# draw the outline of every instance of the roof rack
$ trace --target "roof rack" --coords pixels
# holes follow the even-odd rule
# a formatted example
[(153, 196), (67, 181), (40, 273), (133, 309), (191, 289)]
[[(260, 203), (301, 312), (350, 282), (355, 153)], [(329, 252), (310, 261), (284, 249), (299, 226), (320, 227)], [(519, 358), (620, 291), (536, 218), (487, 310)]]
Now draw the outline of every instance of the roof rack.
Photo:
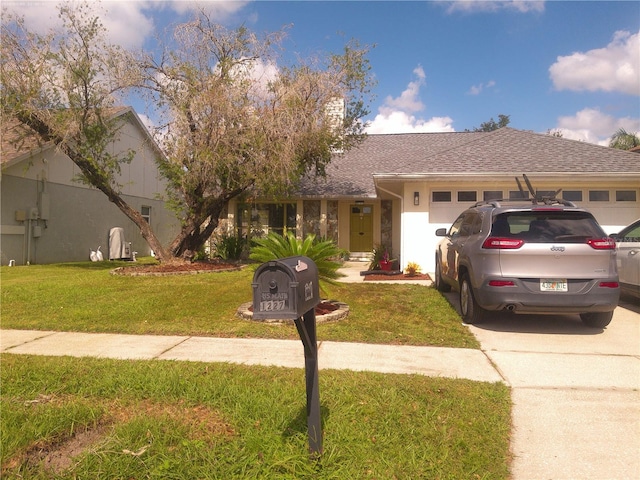
[(503, 203), (514, 203), (519, 202), (526, 203), (530, 203), (534, 205), (561, 205), (571, 207), (578, 207), (572, 202), (561, 198), (553, 197), (539, 196), (532, 198), (518, 198), (498, 199), (494, 199), (476, 202), (472, 207), (477, 207), (485, 205), (490, 205), (496, 208), (501, 208)]
[(522, 198), (494, 199), (478, 202), (473, 206), (475, 207), (483, 205), (491, 205), (497, 208), (501, 207), (501, 202), (515, 202), (519, 201), (526, 202), (530, 202), (535, 205), (541, 204), (546, 205), (562, 205), (572, 207), (577, 207), (573, 202), (556, 197), (563, 189), (559, 189), (551, 195), (544, 195), (537, 192), (533, 187), (525, 173), (523, 176), (524, 180), (533, 198), (525, 197), (525, 192), (519, 179), (516, 176), (516, 181)]

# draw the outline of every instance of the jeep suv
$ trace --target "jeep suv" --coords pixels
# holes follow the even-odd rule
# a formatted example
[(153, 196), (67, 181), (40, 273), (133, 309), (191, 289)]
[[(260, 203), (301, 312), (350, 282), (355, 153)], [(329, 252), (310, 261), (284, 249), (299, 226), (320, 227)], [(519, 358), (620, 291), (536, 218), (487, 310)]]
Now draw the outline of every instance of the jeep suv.
[(438, 229), (435, 235), (444, 237), (436, 250), (435, 287), (441, 291), (449, 291), (452, 287), (459, 291), (461, 312), (465, 322), (470, 324), (482, 322), (488, 311), (507, 311), (530, 314), (579, 314), (583, 322), (590, 327), (603, 328), (609, 325), (620, 294), (616, 264), (615, 240), (607, 236), (590, 212), (562, 199), (541, 200), (535, 198), (527, 200), (505, 200), (480, 202), (463, 212), (448, 229)]

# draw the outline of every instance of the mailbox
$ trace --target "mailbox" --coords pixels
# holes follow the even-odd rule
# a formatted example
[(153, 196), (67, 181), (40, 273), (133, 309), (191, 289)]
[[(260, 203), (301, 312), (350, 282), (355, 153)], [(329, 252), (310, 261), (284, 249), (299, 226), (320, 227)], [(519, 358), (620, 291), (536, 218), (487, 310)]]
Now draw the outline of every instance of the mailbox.
[(255, 272), (253, 282), (253, 318), (257, 320), (267, 320), (272, 319), (293, 320), (304, 346), (307, 407), (307, 417), (309, 448), (314, 458), (323, 453), (322, 445), (323, 439), (320, 406), (318, 370), (318, 349), (317, 345), (315, 307), (320, 303), (317, 266), (313, 260), (304, 256), (294, 256), (263, 263)]
[(253, 290), (253, 318), (257, 320), (268, 320), (272, 319), (293, 320), (301, 317), (320, 303), (317, 266), (313, 260), (304, 256), (293, 256), (264, 263), (256, 270), (252, 284)]

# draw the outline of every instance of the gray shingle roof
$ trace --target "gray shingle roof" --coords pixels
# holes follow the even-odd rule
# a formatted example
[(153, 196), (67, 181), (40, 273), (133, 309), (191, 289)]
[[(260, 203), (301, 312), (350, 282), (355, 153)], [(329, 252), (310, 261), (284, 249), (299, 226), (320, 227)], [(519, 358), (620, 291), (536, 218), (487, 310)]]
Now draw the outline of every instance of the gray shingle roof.
[(416, 175), (443, 174), (488, 174), (507, 175), (527, 173), (568, 174), (578, 173), (605, 174), (640, 174), (640, 154), (547, 135), (518, 130), (506, 127), (492, 132), (471, 132), (369, 135), (361, 145), (343, 154), (336, 155), (327, 169), (327, 179), (305, 179), (300, 190), (301, 195), (342, 196), (376, 196), (373, 175), (395, 174)]

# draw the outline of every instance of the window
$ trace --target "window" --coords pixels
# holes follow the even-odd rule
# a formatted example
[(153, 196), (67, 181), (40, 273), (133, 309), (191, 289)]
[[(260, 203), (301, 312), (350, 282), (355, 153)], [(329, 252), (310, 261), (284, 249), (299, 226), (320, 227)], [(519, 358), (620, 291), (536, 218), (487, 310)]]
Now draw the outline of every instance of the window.
[(518, 191), (509, 191), (509, 199), (528, 199), (529, 197), (529, 193), (530, 192), (517, 190)]
[(433, 192), (432, 193), (432, 201), (435, 202), (451, 202), (451, 192), (449, 191), (435, 191)]
[(605, 202), (609, 201), (609, 191), (605, 190), (590, 190), (589, 193), (589, 201), (594, 202)]
[(503, 195), (503, 191), (484, 191), (483, 194), (483, 200), (485, 201), (494, 200), (498, 200), (502, 199)]
[(561, 193), (562, 198), (569, 201), (576, 202), (581, 202), (583, 199), (582, 191), (566, 190)]
[(457, 194), (458, 202), (476, 202), (477, 200), (477, 192), (473, 191), (459, 191)]
[(262, 204), (238, 204), (238, 234), (241, 236), (248, 235), (253, 236), (266, 234), (272, 231), (282, 235), (289, 231), (296, 232), (296, 203), (266, 203)]
[(556, 191), (553, 190), (549, 191), (542, 190), (538, 190), (536, 193), (537, 197), (540, 198), (555, 198), (556, 196)]
[(620, 191), (616, 191), (616, 201), (619, 202), (635, 202), (636, 200), (636, 191), (634, 190), (624, 190)]
[(150, 219), (151, 215), (151, 207), (149, 206), (141, 206), (141, 215), (149, 225), (151, 223)]

